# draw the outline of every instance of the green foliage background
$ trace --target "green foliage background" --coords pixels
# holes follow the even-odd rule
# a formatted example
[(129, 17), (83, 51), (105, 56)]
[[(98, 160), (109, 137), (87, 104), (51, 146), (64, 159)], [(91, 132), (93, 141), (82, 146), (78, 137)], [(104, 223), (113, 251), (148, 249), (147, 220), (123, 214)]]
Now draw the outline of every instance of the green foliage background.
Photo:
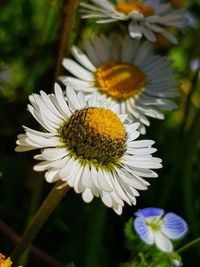
[[(81, 196), (76, 194), (71, 190), (53, 213), (33, 243), (40, 250), (36, 254), (30, 253), (29, 259), (24, 260), (26, 267), (62, 266), (99, 267), (118, 266), (123, 262), (129, 262), (130, 254), (123, 230), (125, 224), (138, 208), (154, 206), (179, 214), (188, 222), (190, 231), (181, 243), (177, 243), (177, 248), (200, 235), (200, 197), (199, 193), (200, 183), (200, 89), (199, 75), (190, 69), (192, 59), (200, 58), (200, 28), (187, 31), (179, 35), (179, 44), (175, 47), (170, 48), (169, 56), (177, 70), (178, 75), (184, 86), (177, 101), (178, 109), (166, 115), (166, 121), (151, 120), (151, 126), (148, 130), (145, 139), (150, 138), (156, 140), (157, 156), (162, 158), (164, 167), (159, 172), (159, 178), (151, 181), (151, 185), (148, 191), (142, 192), (135, 207), (125, 206), (123, 216), (117, 216), (112, 210), (105, 207), (97, 198), (90, 204), (83, 203)], [(0, 0), (0, 67), (5, 66), (10, 70), (10, 82), (0, 89), (0, 173), (0, 252), (9, 255), (15, 245), (15, 235), (6, 230), (4, 226), (8, 226), (18, 234), (22, 234), (28, 222), (52, 187), (44, 181), (43, 174), (34, 173), (32, 168), (34, 164), (32, 152), (19, 154), (14, 151), (17, 134), (22, 133), (22, 125), (34, 127), (35, 122), (26, 109), (29, 94), (43, 90), (48, 93), (52, 92), (61, 31), (62, 27), (63, 7), (66, 1), (52, 0)], [(91, 21), (81, 21), (77, 18), (72, 41), (81, 44), (83, 40), (101, 31), (100, 27)], [(200, 259), (200, 247), (196, 246), (183, 254), (183, 260), (184, 266), (194, 266)], [(189, 0), (190, 12), (199, 20), (200, 4), (199, 0)], [(50, 262), (43, 261), (41, 256), (44, 251), (48, 254)], [(109, 32), (112, 26), (105, 25), (103, 29)], [(159, 52), (166, 56), (166, 50), (161, 49)]]

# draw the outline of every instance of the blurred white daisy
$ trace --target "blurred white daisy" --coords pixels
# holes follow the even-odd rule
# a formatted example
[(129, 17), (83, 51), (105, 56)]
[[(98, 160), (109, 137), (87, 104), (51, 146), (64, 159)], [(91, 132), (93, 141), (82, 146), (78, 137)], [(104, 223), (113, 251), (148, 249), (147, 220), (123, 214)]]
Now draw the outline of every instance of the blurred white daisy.
[[(90, 94), (96, 91), (99, 95), (103, 95), (107, 98), (112, 100), (120, 105), (121, 112), (129, 114), (130, 120), (137, 120), (149, 127), (150, 123), (146, 116), (160, 119), (164, 119), (163, 111), (168, 111), (173, 109), (177, 106), (168, 99), (177, 96), (176, 89), (180, 84), (176, 79), (174, 71), (171, 67), (171, 62), (164, 57), (152, 54), (152, 45), (149, 41), (142, 42), (138, 40), (134, 40), (127, 36), (122, 42), (118, 39), (114, 39), (110, 40), (103, 36), (100, 37), (95, 37), (93, 41), (85, 44), (85, 54), (74, 45), (71, 50), (74, 60), (67, 58), (63, 60), (63, 65), (67, 71), (73, 74), (76, 78), (69, 76), (63, 76), (59, 78), (65, 85), (69, 82), (75, 84), (75, 89)], [(145, 133), (145, 127), (141, 125), (141, 132)]]
[(168, 253), (173, 251), (173, 246), (171, 240), (176, 240), (182, 238), (186, 234), (188, 230), (188, 226), (184, 219), (177, 215), (173, 213), (168, 213), (164, 215), (164, 210), (157, 208), (145, 208), (140, 210), (135, 213), (136, 217), (134, 221), (134, 226), (135, 230), (144, 242), (150, 245), (154, 244), (161, 250)]
[(90, 202), (94, 196), (100, 197), (105, 205), (114, 209), (117, 214), (121, 214), (125, 202), (136, 205), (136, 196), (139, 196), (138, 190), (146, 190), (149, 184), (143, 177), (157, 177), (157, 174), (150, 169), (156, 169), (161, 167), (161, 160), (151, 155), (157, 150), (152, 147), (153, 141), (149, 140), (136, 140), (140, 134), (137, 130), (139, 123), (125, 124), (126, 115), (117, 113), (118, 107), (105, 102), (100, 104), (95, 93), (87, 102), (82, 92), (76, 94), (69, 84), (66, 90), (66, 100), (60, 87), (55, 84), (55, 94), (48, 95), (42, 91), (38, 94), (34, 94), (30, 96), (31, 105), (28, 105), (28, 109), (34, 117), (44, 129), (44, 131), (37, 131), (24, 126), (25, 133), (18, 136), (16, 151), (21, 152), (36, 149), (41, 149), (41, 153), (34, 158), (42, 162), (33, 167), (37, 171), (46, 171), (45, 176), (46, 180), (51, 183), (60, 180), (72, 187), (78, 193), (82, 193), (82, 197), (85, 202)]
[(118, 0), (114, 3), (112, 3), (108, 0), (90, 0), (90, 4), (82, 2), (80, 4), (82, 8), (81, 11), (83, 13), (82, 18), (95, 18), (97, 23), (104, 23), (120, 21), (130, 21), (128, 28), (129, 33), (132, 38), (140, 38), (144, 35), (149, 41), (156, 42), (156, 37), (155, 33), (161, 33), (171, 42), (175, 44), (177, 43), (176, 38), (166, 29), (173, 27), (183, 29), (188, 25), (187, 17), (184, 9), (174, 9), (170, 3), (166, 3), (162, 0)]

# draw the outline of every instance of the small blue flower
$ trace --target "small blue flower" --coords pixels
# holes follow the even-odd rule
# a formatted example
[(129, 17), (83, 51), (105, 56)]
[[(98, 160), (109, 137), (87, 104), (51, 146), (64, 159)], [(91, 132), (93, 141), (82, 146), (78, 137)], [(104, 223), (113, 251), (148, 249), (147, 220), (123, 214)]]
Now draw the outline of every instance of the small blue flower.
[(137, 217), (134, 222), (134, 226), (135, 230), (142, 240), (146, 243), (150, 245), (154, 244), (161, 250), (168, 253), (173, 251), (173, 246), (171, 240), (175, 240), (183, 237), (187, 233), (188, 229), (187, 223), (179, 216), (173, 213), (167, 213), (165, 216), (164, 213), (165, 213), (163, 209), (155, 208), (145, 208), (137, 211), (135, 214)]
[(180, 261), (176, 259), (175, 259), (173, 260), (172, 260), (174, 267), (180, 267), (181, 265)]

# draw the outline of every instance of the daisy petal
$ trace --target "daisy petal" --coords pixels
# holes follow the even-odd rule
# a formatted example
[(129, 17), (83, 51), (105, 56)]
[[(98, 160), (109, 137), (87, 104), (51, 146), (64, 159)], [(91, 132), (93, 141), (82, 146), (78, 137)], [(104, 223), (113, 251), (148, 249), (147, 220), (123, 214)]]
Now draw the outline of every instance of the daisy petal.
[(64, 59), (63, 62), (63, 66), (70, 72), (77, 77), (85, 81), (93, 81), (93, 77), (91, 73), (92, 72), (90, 72), (86, 70), (82, 67), (79, 65), (74, 61), (70, 59)]
[(129, 25), (128, 29), (129, 31), (130, 36), (135, 39), (141, 39), (142, 35), (142, 29), (140, 25), (138, 25), (138, 23), (133, 20)]
[(95, 66), (94, 66), (86, 55), (82, 53), (82, 52), (78, 47), (74, 46), (72, 46), (71, 51), (75, 59), (85, 67), (89, 70), (91, 71), (95, 71), (96, 70)]

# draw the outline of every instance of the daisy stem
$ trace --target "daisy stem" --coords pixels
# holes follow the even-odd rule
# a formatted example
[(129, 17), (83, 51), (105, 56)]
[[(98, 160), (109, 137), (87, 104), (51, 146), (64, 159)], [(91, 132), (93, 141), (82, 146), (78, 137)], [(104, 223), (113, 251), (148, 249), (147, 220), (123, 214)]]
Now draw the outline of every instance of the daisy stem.
[(50, 192), (47, 197), (42, 204), (31, 221), (24, 233), (21, 240), (12, 253), (12, 255), (11, 256), (16, 265), (20, 257), (21, 257), (32, 242), (50, 215), (54, 210), (57, 206), (58, 204), (68, 191), (70, 188), (69, 186), (65, 186), (58, 189), (58, 186), (60, 186), (63, 184), (59, 181), (53, 188)]
[[(26, 224), (28, 226), (30, 222), (38, 207), (40, 198), (42, 193), (43, 184), (44, 180), (42, 176), (41, 176), (36, 179), (33, 190), (34, 190), (33, 192), (31, 201), (29, 211), (29, 217)], [(30, 247), (28, 248), (27, 248), (23, 255), (20, 259), (21, 265), (26, 267), (29, 256), (30, 251)]]
[(180, 254), (191, 247), (199, 243), (200, 243), (200, 237), (199, 237), (195, 239), (184, 246), (176, 251), (179, 255)]
[(62, 28), (63, 29), (62, 32), (60, 40), (60, 44), (58, 53), (58, 57), (56, 66), (55, 75), (55, 80), (57, 79), (60, 74), (60, 72), (62, 60), (63, 59), (66, 52), (69, 48), (70, 42), (70, 38), (72, 31), (74, 21), (76, 13), (77, 8), (78, 6), (79, 0), (67, 0), (66, 3), (63, 8), (64, 16)]

